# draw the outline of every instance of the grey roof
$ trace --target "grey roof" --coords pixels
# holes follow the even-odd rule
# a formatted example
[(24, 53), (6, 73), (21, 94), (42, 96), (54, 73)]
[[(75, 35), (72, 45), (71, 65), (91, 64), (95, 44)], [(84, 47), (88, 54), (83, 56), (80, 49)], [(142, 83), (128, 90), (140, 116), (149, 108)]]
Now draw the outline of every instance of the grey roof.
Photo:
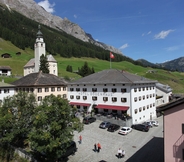
[(90, 75), (82, 78), (76, 81), (69, 83), (70, 84), (100, 84), (117, 83), (121, 83), (125, 84), (126, 83), (130, 84), (143, 83), (154, 83), (158, 82), (154, 80), (150, 80), (141, 76), (136, 75), (128, 73), (128, 72), (118, 70), (114, 69), (107, 69), (109, 70), (104, 70)]
[(23, 77), (20, 79), (12, 83), (12, 84), (20, 87), (31, 86), (53, 86), (66, 85), (67, 83), (66, 81), (52, 74), (50, 74), (42, 73), (41, 71), (37, 73), (32, 73)]
[(47, 58), (48, 62), (57, 62), (51, 54), (47, 55)]
[(1, 83), (0, 81), (0, 87), (6, 88), (9, 87), (7, 88), (11, 87), (15, 87), (15, 85), (10, 84), (6, 83), (5, 84), (3, 80)]
[(162, 91), (167, 93), (172, 92), (172, 90), (170, 86), (159, 83), (156, 83), (156, 88), (162, 90)]
[(0, 69), (3, 70), (11, 70), (11, 67), (9, 66), (0, 66)]
[(32, 59), (27, 62), (27, 63), (24, 67), (24, 68), (27, 67), (33, 67), (34, 66), (35, 60), (33, 57)]

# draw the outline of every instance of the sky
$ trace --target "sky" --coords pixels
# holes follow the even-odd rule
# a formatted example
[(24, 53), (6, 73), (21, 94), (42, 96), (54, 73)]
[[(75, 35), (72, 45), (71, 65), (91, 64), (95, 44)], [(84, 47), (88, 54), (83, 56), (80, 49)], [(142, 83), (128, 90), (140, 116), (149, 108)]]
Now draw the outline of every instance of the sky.
[(153, 63), (161, 63), (179, 58), (180, 57), (184, 57), (184, 0), (33, 0), (39, 5), (43, 7), (46, 11), (62, 18), (62, 19), (66, 18), (72, 22), (78, 24), (86, 33), (90, 33), (95, 40), (112, 46), (120, 50), (124, 55), (136, 60), (141, 58)]

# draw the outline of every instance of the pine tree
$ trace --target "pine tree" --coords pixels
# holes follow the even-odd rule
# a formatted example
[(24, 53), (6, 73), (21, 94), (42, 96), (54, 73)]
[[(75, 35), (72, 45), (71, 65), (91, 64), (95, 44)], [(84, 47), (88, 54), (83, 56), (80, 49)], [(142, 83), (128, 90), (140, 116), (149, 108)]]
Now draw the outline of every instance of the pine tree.
[(39, 71), (42, 71), (44, 73), (49, 73), (49, 66), (48, 62), (47, 57), (42, 54), (40, 57), (40, 66)]

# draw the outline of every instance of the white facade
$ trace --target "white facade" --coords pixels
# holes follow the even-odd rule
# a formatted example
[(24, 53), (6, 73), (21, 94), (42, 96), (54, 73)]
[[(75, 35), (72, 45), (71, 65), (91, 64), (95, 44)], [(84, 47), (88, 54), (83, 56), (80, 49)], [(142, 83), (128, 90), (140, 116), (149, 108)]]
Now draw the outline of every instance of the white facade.
[(4, 98), (13, 96), (15, 93), (15, 86), (2, 82), (0, 82), (0, 104), (3, 102)]
[[(85, 82), (81, 78), (81, 84), (80, 80), (71, 84), (68, 84), (68, 99), (71, 105), (75, 105), (78, 109), (82, 110), (86, 110), (88, 113), (92, 110), (97, 108), (98, 113), (104, 111), (110, 113), (115, 111), (119, 114), (125, 113), (132, 117), (132, 124), (139, 123), (152, 119), (156, 118), (156, 108), (155, 104), (156, 96), (155, 92), (156, 90), (155, 86), (155, 82), (146, 82), (142, 81), (142, 83), (114, 83), (106, 83), (102, 84), (102, 83), (98, 84), (96, 83), (92, 84)], [(108, 79), (104, 78), (104, 82)], [(95, 78), (95, 73), (94, 76)]]

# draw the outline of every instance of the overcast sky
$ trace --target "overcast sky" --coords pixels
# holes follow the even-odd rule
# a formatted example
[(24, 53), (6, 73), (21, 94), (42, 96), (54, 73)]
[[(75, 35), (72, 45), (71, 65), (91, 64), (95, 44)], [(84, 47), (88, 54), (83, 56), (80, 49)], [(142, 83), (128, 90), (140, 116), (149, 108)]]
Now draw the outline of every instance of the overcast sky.
[(135, 60), (140, 59), (144, 59), (153, 63), (160, 63), (178, 58), (184, 56), (184, 0), (91, 0), (35, 0), (36, 3), (41, 6), (47, 11), (62, 18), (67, 18), (72, 22), (78, 24), (86, 33), (90, 33), (95, 40), (105, 43), (121, 50), (123, 54)]

